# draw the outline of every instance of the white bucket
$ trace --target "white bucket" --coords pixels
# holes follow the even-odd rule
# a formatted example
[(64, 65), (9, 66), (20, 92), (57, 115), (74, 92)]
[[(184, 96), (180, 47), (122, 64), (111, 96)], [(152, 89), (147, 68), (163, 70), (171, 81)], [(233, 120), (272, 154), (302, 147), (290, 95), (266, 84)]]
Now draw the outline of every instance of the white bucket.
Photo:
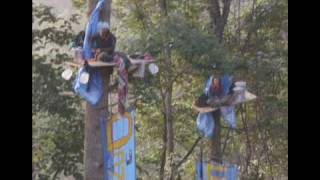
[(73, 72), (73, 70), (69, 68), (65, 70), (64, 70), (61, 76), (62, 76), (62, 78), (66, 80), (70, 80), (72, 76)]
[(89, 73), (85, 72), (81, 74), (80, 79), (80, 83), (85, 84), (87, 84), (89, 80)]
[(234, 92), (236, 98), (235, 99), (235, 103), (239, 103), (245, 101), (245, 88), (240, 86), (237, 86), (233, 88), (233, 92)]
[(149, 71), (152, 72), (150, 73), (154, 75), (158, 73), (159, 69), (157, 65), (153, 63), (149, 64)]
[(235, 86), (240, 87), (244, 87), (245, 89), (246, 85), (246, 82), (244, 81), (237, 81), (236, 83), (235, 81)]

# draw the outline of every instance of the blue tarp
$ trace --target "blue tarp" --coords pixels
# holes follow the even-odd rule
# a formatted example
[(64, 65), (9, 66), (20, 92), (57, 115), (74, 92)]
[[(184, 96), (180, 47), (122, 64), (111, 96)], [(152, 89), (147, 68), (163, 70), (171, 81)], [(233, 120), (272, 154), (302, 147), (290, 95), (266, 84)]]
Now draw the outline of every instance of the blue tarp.
[(213, 77), (214, 76), (210, 76), (210, 78), (206, 81), (205, 85), (204, 92), (208, 97), (211, 97), (211, 95), (210, 91), (212, 83)]
[(215, 125), (214, 122), (213, 116), (211, 112), (207, 112), (209, 113), (199, 113), (198, 117), (197, 118), (197, 127), (201, 134), (205, 135), (203, 136), (209, 138), (213, 136), (214, 128)]
[(229, 94), (230, 92), (230, 88), (232, 85), (233, 77), (229, 75), (224, 75), (222, 76), (220, 82), (221, 80), (222, 92), (222, 96), (225, 96)]
[(237, 123), (236, 120), (236, 116), (235, 107), (233, 106), (224, 106), (220, 108), (222, 116), (226, 123), (232, 128), (236, 128)]
[[(73, 83), (74, 90), (79, 96), (83, 98), (93, 106), (96, 106), (100, 101), (103, 96), (104, 92), (103, 85), (103, 80), (101, 75), (99, 71), (88, 71), (88, 68), (83, 67), (81, 68), (80, 68), (76, 78), (74, 82)], [(90, 77), (89, 81), (87, 84), (83, 84), (80, 82), (80, 78), (83, 73), (89, 73)]]
[[(231, 126), (229, 127), (235, 128), (236, 126), (236, 117), (235, 106), (231, 105), (233, 106), (224, 106), (220, 108), (222, 116), (226, 123), (227, 123)], [(222, 90), (222, 96), (226, 96), (230, 94), (230, 89), (232, 85), (233, 77), (229, 75), (223, 75), (220, 81), (221, 82)]]
[(94, 35), (98, 33), (98, 25), (100, 13), (103, 9), (105, 5), (105, 1), (103, 0), (99, 0), (99, 1), (97, 4), (95, 9), (93, 10), (89, 19), (89, 21), (86, 27), (85, 37), (83, 47), (84, 58), (85, 60), (89, 60), (93, 58), (94, 56), (94, 54), (90, 46), (90, 38)]
[[(73, 85), (74, 87), (74, 91), (83, 98), (87, 101), (93, 106), (95, 106), (99, 103), (103, 96), (104, 91), (103, 86), (103, 82), (101, 74), (96, 70), (92, 69), (90, 69), (90, 78), (88, 83), (87, 84), (83, 84), (80, 82), (80, 78), (81, 74), (89, 70), (89, 66), (85, 67), (80, 68), (80, 69), (76, 78)], [(100, 16), (101, 11), (105, 5), (105, 1), (103, 0), (99, 0), (95, 8), (92, 12), (86, 27), (86, 29), (83, 47), (83, 57), (85, 60), (89, 60), (93, 58), (94, 56), (94, 52), (93, 54), (92, 49), (90, 46), (90, 40), (92, 36), (98, 33), (98, 24)]]
[(104, 180), (136, 180), (136, 176), (135, 147), (135, 130), (134, 126), (135, 122), (135, 112), (134, 110), (130, 113), (126, 112), (122, 118), (118, 115), (113, 115), (111, 119), (107, 120), (103, 118), (100, 121), (103, 151), (104, 163)]
[(239, 175), (239, 171), (235, 165), (223, 163), (215, 163), (209, 164), (204, 162), (198, 161), (197, 164), (197, 180), (209, 180), (213, 179), (222, 180), (237, 180)]

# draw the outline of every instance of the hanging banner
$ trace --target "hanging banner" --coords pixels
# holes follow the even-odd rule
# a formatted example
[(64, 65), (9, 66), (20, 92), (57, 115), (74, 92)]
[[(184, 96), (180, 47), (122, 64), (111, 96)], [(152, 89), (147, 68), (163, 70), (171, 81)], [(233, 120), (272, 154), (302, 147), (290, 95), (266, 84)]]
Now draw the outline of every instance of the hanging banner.
[(199, 161), (197, 163), (197, 180), (238, 180), (238, 174), (239, 174), (238, 170), (235, 165), (229, 164), (224, 164), (216, 163), (210, 164)]
[(135, 151), (135, 131), (134, 127), (135, 121), (135, 111), (130, 112), (132, 113), (127, 112), (121, 117), (117, 114), (112, 116), (110, 120), (101, 119), (100, 124), (101, 128), (102, 144), (103, 148), (104, 168), (104, 180), (136, 180), (136, 176)]

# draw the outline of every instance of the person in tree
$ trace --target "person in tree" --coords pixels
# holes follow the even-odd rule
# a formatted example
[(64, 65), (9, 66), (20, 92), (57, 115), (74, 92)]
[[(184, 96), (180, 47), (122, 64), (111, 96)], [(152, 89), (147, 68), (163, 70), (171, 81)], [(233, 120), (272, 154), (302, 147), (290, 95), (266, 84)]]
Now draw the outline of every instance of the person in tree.
[(85, 31), (80, 31), (77, 36), (76, 36), (74, 41), (77, 47), (83, 47), (84, 40), (85, 36)]
[(110, 31), (110, 27), (108, 23), (106, 22), (99, 22), (98, 27), (99, 33), (96, 35), (92, 37), (91, 36), (90, 44), (95, 54), (95, 59), (99, 61), (108, 62), (112, 61), (116, 44), (116, 38)]
[(71, 46), (70, 44), (71, 48), (75, 48), (80, 47), (82, 48), (83, 46), (85, 35), (85, 30), (84, 32), (83, 30), (79, 32), (72, 41)]
[(83, 50), (82, 50), (85, 37), (85, 30), (84, 32), (83, 30), (79, 32), (72, 40), (71, 44), (69, 46), (70, 49), (73, 50), (74, 54), (74, 59), (77, 61), (81, 61), (83, 58)]

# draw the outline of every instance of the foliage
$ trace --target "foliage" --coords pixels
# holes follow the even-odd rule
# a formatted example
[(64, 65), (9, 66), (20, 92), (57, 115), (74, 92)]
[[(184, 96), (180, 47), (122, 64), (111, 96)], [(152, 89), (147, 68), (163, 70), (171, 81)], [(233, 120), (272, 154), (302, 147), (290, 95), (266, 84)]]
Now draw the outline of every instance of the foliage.
[[(74, 15), (70, 19), (66, 20), (57, 17), (51, 13), (51, 8), (43, 5), (33, 5), (33, 20), (32, 43), (33, 41), (32, 66), (32, 96), (32, 127), (33, 133), (32, 138), (33, 142), (32, 144), (33, 156), (32, 160), (33, 166), (33, 175), (38, 179), (58, 179), (61, 172), (66, 176), (73, 176), (78, 179), (83, 179), (82, 171), (83, 147), (83, 113), (79, 107), (80, 101), (74, 98), (61, 95), (62, 92), (70, 90), (71, 86), (70, 83), (63, 80), (60, 75), (62, 71), (62, 63), (70, 58), (69, 55), (61, 51), (60, 47), (70, 42), (70, 38), (74, 36), (72, 29), (71, 22), (75, 22), (78, 16)], [(46, 53), (40, 52), (47, 49)]]

